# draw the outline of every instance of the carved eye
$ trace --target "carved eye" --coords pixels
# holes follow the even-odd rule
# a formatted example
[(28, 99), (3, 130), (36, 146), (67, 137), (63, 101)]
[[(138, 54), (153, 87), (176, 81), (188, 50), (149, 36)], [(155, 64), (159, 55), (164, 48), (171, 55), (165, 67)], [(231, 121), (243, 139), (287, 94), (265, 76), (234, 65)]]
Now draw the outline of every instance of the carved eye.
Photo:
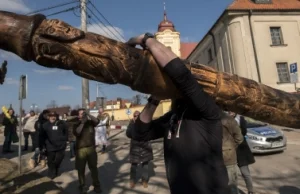
[(55, 29), (51, 27), (48, 29), (48, 33), (49, 33), (53, 34), (55, 31)]

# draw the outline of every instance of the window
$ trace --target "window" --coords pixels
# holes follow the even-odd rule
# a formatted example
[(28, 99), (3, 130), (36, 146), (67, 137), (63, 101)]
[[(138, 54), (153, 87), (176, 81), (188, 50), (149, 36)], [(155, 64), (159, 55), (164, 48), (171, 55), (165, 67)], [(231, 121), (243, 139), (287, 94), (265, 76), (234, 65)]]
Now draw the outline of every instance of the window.
[(213, 59), (212, 49), (209, 49), (208, 52), (208, 62), (211, 62)]
[(272, 40), (272, 45), (281, 45), (283, 44), (283, 40), (282, 35), (281, 27), (270, 27), (271, 38)]
[(276, 63), (278, 75), (279, 81), (279, 83), (290, 83), (290, 79), (289, 72), (288, 64), (286, 63)]

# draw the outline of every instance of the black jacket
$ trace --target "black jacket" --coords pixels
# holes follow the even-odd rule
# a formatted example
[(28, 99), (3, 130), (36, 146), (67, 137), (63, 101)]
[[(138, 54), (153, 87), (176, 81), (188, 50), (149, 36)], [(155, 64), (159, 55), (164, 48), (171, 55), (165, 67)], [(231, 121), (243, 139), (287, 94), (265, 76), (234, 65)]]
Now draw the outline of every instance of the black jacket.
[(147, 141), (164, 137), (164, 154), (167, 176), (170, 187), (171, 194), (181, 194), (185, 193), (198, 194), (225, 194), (229, 193), (227, 171), (223, 161), (222, 148), (222, 127), (220, 115), (221, 111), (213, 99), (206, 94), (180, 59), (178, 57), (167, 64), (163, 69), (173, 82), (184, 98), (173, 110), (160, 118), (148, 123), (144, 123), (138, 118), (135, 123), (134, 128), (133, 139), (140, 141)]
[(240, 116), (240, 128), (242, 132), (242, 134), (244, 138), (243, 142), (238, 146), (237, 151), (237, 159), (238, 165), (239, 167), (244, 166), (246, 166), (255, 163), (255, 160), (250, 148), (245, 137), (247, 133), (247, 123), (244, 117), (242, 116)]
[(4, 136), (8, 136), (10, 134), (16, 133), (16, 129), (18, 124), (17, 118), (15, 116), (11, 116), (11, 119), (10, 119), (6, 117), (3, 118), (2, 124), (4, 127)]
[(43, 140), (40, 140), (43, 138), (40, 136), (44, 134), (40, 133), (43, 129), (43, 124), (47, 122), (48, 120), (44, 118), (43, 114), (40, 114), (38, 119), (35, 124), (34, 129), (35, 127), (36, 132), (35, 136), (34, 136), (36, 144), (40, 149), (41, 150), (42, 150), (44, 146), (43, 145)]
[[(130, 146), (130, 155), (129, 153), (131, 163), (139, 163), (148, 162), (152, 160), (153, 160), (153, 152), (152, 148), (151, 143), (150, 141), (137, 141), (133, 139), (131, 139)], [(126, 131), (126, 134), (128, 138), (132, 138), (132, 134), (134, 129), (134, 123), (135, 122), (131, 121)]]
[(49, 121), (43, 124), (43, 128), (40, 132), (41, 134), (41, 138), (42, 144), (46, 144), (45, 145), (47, 152), (58, 151), (66, 149), (66, 146), (68, 138), (68, 130), (67, 126), (65, 122), (61, 120), (59, 120), (54, 123), (52, 123)]

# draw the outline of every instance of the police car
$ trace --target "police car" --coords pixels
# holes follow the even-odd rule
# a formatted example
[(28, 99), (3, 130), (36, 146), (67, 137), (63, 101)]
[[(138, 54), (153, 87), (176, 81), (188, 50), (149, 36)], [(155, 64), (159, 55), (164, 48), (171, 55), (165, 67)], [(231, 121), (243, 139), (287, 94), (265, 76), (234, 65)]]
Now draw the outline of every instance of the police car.
[(247, 122), (247, 132), (246, 139), (252, 152), (255, 153), (265, 153), (280, 152), (285, 150), (287, 146), (287, 140), (282, 131), (262, 122), (256, 121), (249, 118), (245, 118)]

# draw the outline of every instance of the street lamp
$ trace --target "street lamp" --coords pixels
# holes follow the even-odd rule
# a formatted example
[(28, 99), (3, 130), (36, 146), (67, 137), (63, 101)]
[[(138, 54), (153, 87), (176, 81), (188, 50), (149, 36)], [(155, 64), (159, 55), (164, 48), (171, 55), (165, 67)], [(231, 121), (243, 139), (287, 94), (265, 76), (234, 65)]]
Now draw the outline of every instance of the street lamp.
[(35, 104), (32, 104), (30, 107), (30, 109), (34, 111), (35, 112), (37, 111), (35, 110), (39, 107)]

